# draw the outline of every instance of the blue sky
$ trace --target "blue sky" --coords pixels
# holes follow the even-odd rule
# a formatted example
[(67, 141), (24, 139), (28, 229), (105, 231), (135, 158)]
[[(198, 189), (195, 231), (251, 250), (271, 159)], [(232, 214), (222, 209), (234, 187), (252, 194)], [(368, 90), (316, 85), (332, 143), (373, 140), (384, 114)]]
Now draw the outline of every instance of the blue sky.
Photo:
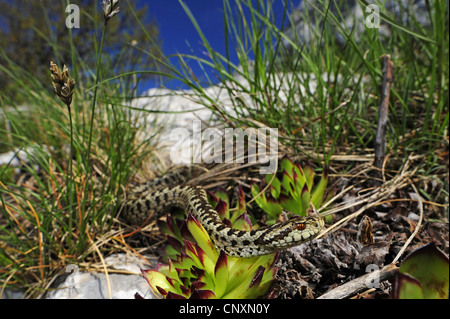
[[(178, 0), (138, 0), (140, 5), (147, 4), (148, 8), (149, 18), (154, 18), (158, 23), (161, 37), (163, 42), (163, 50), (166, 55), (181, 53), (191, 54), (193, 49), (194, 55), (202, 56), (204, 50), (201, 43), (201, 39)], [(184, 3), (188, 6), (209, 42), (215, 50), (223, 54), (225, 53), (224, 30), (223, 7), (222, 0), (184, 0)], [(281, 21), (283, 10), (283, 0), (274, 0), (274, 11), (277, 21)], [(190, 66), (197, 77), (202, 78), (202, 70), (193, 60)], [(297, 6), (301, 0), (293, 1)], [(174, 83), (169, 85), (172, 87), (179, 85)], [(230, 4), (235, 4), (234, 0), (230, 0)]]

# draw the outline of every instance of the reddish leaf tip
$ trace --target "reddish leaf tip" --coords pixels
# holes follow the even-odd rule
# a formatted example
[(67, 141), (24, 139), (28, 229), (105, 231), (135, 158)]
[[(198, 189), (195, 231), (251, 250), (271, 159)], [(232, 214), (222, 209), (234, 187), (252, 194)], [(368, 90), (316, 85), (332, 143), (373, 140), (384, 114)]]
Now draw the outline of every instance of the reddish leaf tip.
[(227, 267), (228, 265), (228, 258), (226, 254), (223, 250), (220, 250), (219, 256), (215, 266), (214, 273), (216, 275), (218, 270), (222, 267)]

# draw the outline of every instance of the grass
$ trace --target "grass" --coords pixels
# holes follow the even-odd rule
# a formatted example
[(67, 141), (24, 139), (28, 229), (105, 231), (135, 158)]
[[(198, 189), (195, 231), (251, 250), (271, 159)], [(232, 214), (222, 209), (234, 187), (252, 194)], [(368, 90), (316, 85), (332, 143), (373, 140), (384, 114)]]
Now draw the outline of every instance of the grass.
[(71, 108), (61, 104), (51, 90), (50, 76), (48, 83), (38, 83), (28, 71), (20, 68), (5, 56), (8, 65), (2, 65), (1, 69), (17, 81), (30, 108), (23, 111), (16, 107), (14, 101), (3, 100), (4, 120), (1, 130), (1, 145), (7, 150), (24, 150), (31, 164), (23, 166), (20, 174), (29, 178), (25, 183), (16, 183), (16, 177), (11, 177), (11, 170), (8, 165), (0, 167), (1, 231), (0, 261), (3, 286), (27, 287), (30, 295), (39, 295), (55, 272), (68, 263), (78, 262), (90, 256), (89, 249), (94, 241), (111, 229), (122, 188), (131, 174), (154, 145), (153, 136), (139, 141), (135, 138), (139, 131), (130, 111), (116, 105), (129, 104), (131, 97), (122, 88), (130, 84), (123, 81), (109, 83), (89, 100), (84, 92), (86, 88), (98, 82), (100, 70), (108, 76), (108, 64), (102, 63), (100, 47), (97, 69), (91, 83), (77, 83), (75, 96)]
[[(34, 78), (31, 70), (20, 68), (0, 52), (5, 63), (0, 65), (0, 72), (14, 79), (28, 108), (24, 110), (1, 94), (0, 151), (24, 150), (32, 164), (22, 166), (19, 173), (6, 164), (0, 168), (0, 286), (5, 287), (26, 288), (28, 296), (40, 296), (58, 271), (67, 264), (96, 259), (94, 244), (119, 225), (114, 218), (125, 186), (145, 161), (157, 163), (156, 136), (147, 136), (151, 122), (136, 121), (143, 115), (128, 107), (133, 97), (128, 91), (135, 75), (148, 74), (179, 80), (194, 91), (194, 98), (212, 110), (225, 125), (236, 127), (263, 125), (279, 129), (280, 142), (291, 155), (303, 157), (319, 165), (328, 165), (335, 174), (342, 174), (356, 167), (357, 162), (334, 160), (339, 156), (372, 154), (375, 136), (381, 84), (381, 55), (390, 54), (395, 66), (395, 78), (392, 85), (387, 143), (388, 170), (396, 171), (411, 153), (423, 155), (416, 163), (419, 181), (433, 180), (441, 191), (437, 194), (419, 183), (421, 194), (429, 200), (442, 203), (448, 192), (448, 89), (449, 69), (448, 8), (445, 1), (432, 1), (427, 8), (431, 27), (423, 28), (410, 13), (407, 21), (398, 21), (387, 13), (381, 13), (381, 24), (391, 28), (391, 36), (383, 39), (376, 29), (364, 29), (356, 40), (355, 31), (344, 27), (342, 12), (330, 10), (327, 0), (314, 2), (313, 11), (301, 17), (305, 24), (317, 26), (308, 30), (310, 42), (306, 45), (298, 37), (288, 37), (285, 28), (291, 18), (287, 13), (276, 22), (270, 2), (243, 0), (223, 2), (226, 53), (222, 55), (211, 46), (186, 4), (179, 0), (202, 39), (207, 55), (203, 57), (186, 54), (179, 55), (179, 65), (172, 64), (169, 59), (157, 59), (167, 72), (155, 70), (136, 70), (116, 75), (113, 67), (101, 59), (102, 45), (94, 54), (98, 57), (97, 70), (82, 70), (83, 61), (76, 61), (75, 48), (71, 47), (76, 80), (78, 74), (93, 74), (86, 80), (77, 82), (72, 106), (73, 121), (69, 120), (69, 112), (51, 90), (51, 82), (41, 83)], [(233, 107), (228, 109), (204, 88), (218, 83), (227, 93)], [(216, 78), (205, 77), (200, 81), (189, 69), (190, 63), (198, 63), (206, 70), (212, 67)], [(101, 250), (106, 254), (111, 248), (111, 242), (102, 242)], [(238, 56), (239, 63), (231, 63), (230, 56)], [(108, 34), (105, 27), (101, 40)], [(137, 19), (135, 27), (143, 27)], [(336, 40), (336, 32), (343, 41)], [(71, 144), (73, 155), (70, 159)]]
[[(440, 2), (435, 2), (429, 13), (432, 21), (436, 21), (431, 30), (410, 31), (408, 26), (392, 26), (393, 35), (387, 41), (382, 41), (376, 31), (367, 29), (357, 44), (350, 29), (345, 29), (339, 12), (335, 15), (327, 10), (326, 3), (316, 5), (315, 12), (318, 21), (327, 20), (310, 36), (312, 40), (309, 46), (302, 46), (286, 38), (270, 19), (271, 8), (258, 10), (243, 0), (236, 16), (243, 17), (242, 25), (253, 27), (240, 30), (231, 13), (226, 16), (227, 28), (236, 44), (234, 48), (240, 58), (238, 65), (232, 65), (226, 57), (220, 55), (205, 44), (211, 59), (205, 60), (194, 57), (189, 57), (212, 66), (217, 72), (226, 89), (234, 95), (236, 117), (225, 114), (239, 125), (253, 125), (245, 120), (248, 111), (250, 118), (280, 130), (297, 152), (301, 151), (301, 147), (292, 145), (296, 142), (312, 143), (314, 151), (309, 154), (314, 160), (314, 153), (326, 152), (325, 163), (334, 152), (341, 153), (338, 149), (348, 145), (350, 152), (354, 149), (365, 149), (372, 146), (376, 130), (378, 101), (381, 82), (381, 54), (390, 54), (395, 64), (395, 78), (391, 110), (392, 118), (388, 136), (391, 151), (404, 146), (404, 156), (411, 152), (429, 153), (433, 161), (439, 161), (432, 153), (445, 138), (445, 129), (448, 123), (448, 110), (446, 104), (448, 93), (448, 72), (442, 55), (448, 56), (448, 45), (443, 38), (446, 24), (441, 12), (445, 11)], [(423, 129), (416, 131), (418, 136), (410, 140), (403, 138), (417, 128), (417, 123), (423, 123)], [(239, 95), (250, 95), (251, 104), (243, 105)], [(240, 74), (249, 84), (249, 88), (236, 80), (235, 74)], [(280, 40), (290, 41), (292, 49), (287, 53)], [(335, 32), (339, 32), (346, 42), (342, 44), (336, 43)], [(304, 86), (315, 80), (316, 90), (309, 90)], [(418, 103), (413, 100), (417, 94), (425, 99), (424, 103)], [(244, 9), (251, 13), (251, 21), (245, 21)], [(290, 53), (294, 58), (279, 61), (279, 56), (285, 57)], [(427, 145), (416, 143), (417, 139), (431, 141)], [(348, 101), (347, 105), (334, 111), (343, 101)], [(325, 152), (325, 145), (331, 145), (330, 151)], [(314, 24), (305, 17), (307, 25)], [(248, 56), (253, 56), (255, 61), (249, 61)], [(413, 103), (418, 109), (410, 109)], [(310, 123), (311, 119), (321, 119)]]

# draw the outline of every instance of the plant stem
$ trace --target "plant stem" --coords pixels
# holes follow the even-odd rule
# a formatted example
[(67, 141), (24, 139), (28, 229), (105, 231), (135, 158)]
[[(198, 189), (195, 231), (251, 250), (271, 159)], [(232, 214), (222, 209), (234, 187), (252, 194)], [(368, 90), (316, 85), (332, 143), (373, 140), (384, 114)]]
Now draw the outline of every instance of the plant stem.
[(107, 25), (107, 19), (104, 24), (104, 28), (103, 28), (100, 47), (97, 58), (97, 65), (95, 81), (93, 97), (92, 104), (91, 117), (89, 135), (85, 163), (86, 176), (84, 188), (84, 199), (85, 199), (82, 203), (82, 211), (85, 211), (85, 206), (89, 188), (88, 188), (86, 183), (91, 180), (91, 173), (90, 166), (89, 161), (90, 163), (91, 150), (92, 138), (94, 118), (95, 114), (95, 109), (97, 97), (97, 92), (100, 74), (101, 62), (102, 53), (106, 31)]
[[(101, 43), (97, 59), (97, 66), (95, 82), (93, 97), (92, 104), (91, 118), (89, 136), (88, 144), (87, 149), (87, 159), (86, 157), (87, 162), (89, 162), (90, 156), (92, 139), (93, 125), (94, 120), (95, 110), (97, 95), (97, 91), (98, 87), (97, 86), (99, 82), (100, 71), (101, 63), (101, 59), (104, 42), (106, 32), (107, 22), (106, 20), (105, 22), (102, 34)], [(86, 168), (90, 167), (89, 166), (88, 164)]]
[[(84, 186), (83, 199), (80, 204), (81, 205), (80, 212), (83, 215), (79, 217), (78, 230), (80, 234), (84, 234), (86, 231), (86, 225), (89, 224), (90, 216), (90, 212), (86, 212), (86, 205), (89, 201), (89, 193), (92, 189), (92, 172), (90, 162), (92, 142), (92, 139), (94, 124), (95, 109), (97, 100), (97, 92), (100, 75), (101, 61), (103, 48), (107, 25), (107, 21), (105, 21), (104, 26), (102, 33), (101, 42), (99, 50), (97, 57), (97, 67), (96, 72), (94, 89), (91, 112), (90, 122), (89, 135), (86, 153), (86, 157), (84, 159), (84, 165), (85, 173)], [(74, 250), (78, 252), (79, 250), (84, 248), (86, 241), (82, 236), (79, 241), (75, 244), (79, 247)], [(70, 224), (70, 229), (72, 229), (73, 222), (71, 217)], [(95, 195), (93, 194), (90, 196), (95, 197)]]
[[(72, 229), (73, 225), (73, 219), (75, 216), (75, 214), (72, 214), (73, 204), (73, 198), (72, 194), (73, 184), (74, 183), (73, 174), (72, 162), (73, 158), (73, 124), (70, 104), (67, 104), (68, 112), (69, 116), (70, 132), (70, 153), (68, 165), (68, 176), (66, 184), (67, 184), (67, 194), (69, 202), (69, 210), (71, 213), (71, 215), (69, 219), (69, 230), (73, 230)], [(73, 247), (72, 244), (72, 232), (70, 231), (68, 233), (68, 239), (69, 247)]]

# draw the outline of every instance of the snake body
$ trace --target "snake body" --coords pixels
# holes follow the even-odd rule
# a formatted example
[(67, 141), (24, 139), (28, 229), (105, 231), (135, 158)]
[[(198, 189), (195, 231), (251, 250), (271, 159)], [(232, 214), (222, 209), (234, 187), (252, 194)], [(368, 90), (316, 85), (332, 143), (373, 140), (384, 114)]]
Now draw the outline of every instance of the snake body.
[(145, 223), (151, 213), (155, 212), (157, 217), (166, 212), (168, 207), (179, 207), (190, 213), (196, 218), (209, 234), (217, 249), (222, 250), (229, 256), (242, 257), (252, 257), (271, 253), (289, 248), (310, 240), (317, 236), (324, 225), (323, 219), (319, 217), (295, 217), (285, 222), (249, 231), (244, 231), (232, 228), (223, 223), (218, 214), (209, 203), (206, 191), (202, 187), (186, 185), (166, 186), (175, 183), (182, 183), (184, 173), (178, 172), (139, 186), (134, 190), (129, 198), (125, 201), (122, 216), (129, 224), (141, 225)]

